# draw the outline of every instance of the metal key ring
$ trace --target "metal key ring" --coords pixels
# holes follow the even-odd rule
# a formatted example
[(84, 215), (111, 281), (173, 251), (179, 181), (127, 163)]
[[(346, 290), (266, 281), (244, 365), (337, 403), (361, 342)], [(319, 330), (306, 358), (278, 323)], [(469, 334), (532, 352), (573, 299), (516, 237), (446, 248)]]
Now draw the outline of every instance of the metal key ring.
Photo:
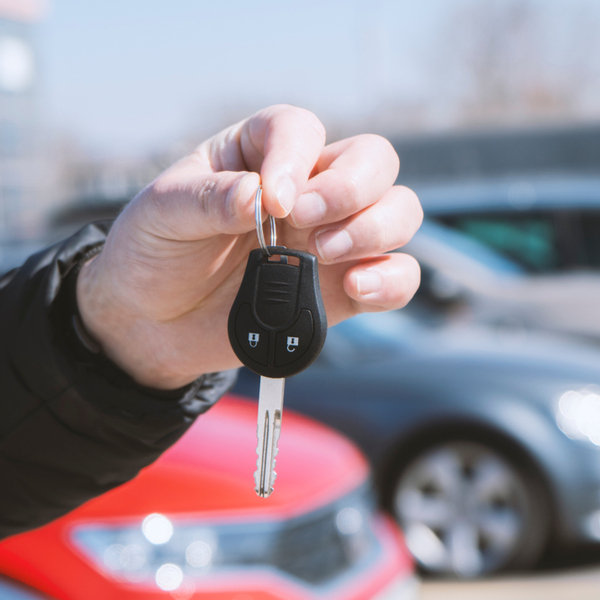
[[(268, 250), (264, 236), (262, 218), (262, 185), (259, 185), (255, 197), (255, 220), (258, 240), (261, 248), (267, 256), (271, 256), (271, 254)], [(276, 228), (274, 216), (269, 215), (270, 233), (270, 246), (276, 246)]]

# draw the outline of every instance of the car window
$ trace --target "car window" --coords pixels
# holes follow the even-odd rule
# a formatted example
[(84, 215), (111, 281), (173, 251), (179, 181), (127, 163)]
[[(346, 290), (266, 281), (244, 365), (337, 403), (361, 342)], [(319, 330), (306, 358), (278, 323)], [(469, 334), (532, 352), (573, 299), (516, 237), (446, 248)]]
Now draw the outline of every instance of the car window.
[(558, 238), (554, 220), (550, 214), (518, 215), (512, 215), (466, 216), (444, 218), (443, 222), (465, 233), (471, 237), (518, 263), (530, 272), (539, 273), (557, 270), (561, 268), (561, 258), (558, 249)]
[(594, 269), (600, 268), (600, 212), (582, 211), (580, 222), (580, 238), (582, 246), (583, 259), (585, 266)]
[(402, 248), (403, 252), (414, 255), (417, 259), (427, 264), (426, 256), (431, 256), (432, 251), (436, 254), (456, 251), (472, 260), (476, 261), (488, 269), (502, 275), (522, 275), (526, 270), (519, 264), (493, 249), (488, 245), (479, 241), (472, 236), (467, 235), (453, 227), (425, 218), (419, 230), (408, 244)]

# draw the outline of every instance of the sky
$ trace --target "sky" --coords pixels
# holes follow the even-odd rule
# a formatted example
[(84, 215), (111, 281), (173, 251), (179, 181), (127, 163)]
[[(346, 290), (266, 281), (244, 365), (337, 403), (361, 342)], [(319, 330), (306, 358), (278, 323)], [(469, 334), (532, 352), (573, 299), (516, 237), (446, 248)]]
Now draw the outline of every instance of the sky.
[[(51, 129), (70, 133), (94, 153), (113, 155), (136, 155), (154, 151), (182, 137), (221, 128), (227, 116), (284, 101), (311, 109), (324, 120), (355, 120), (377, 108), (383, 98), (399, 98), (405, 103), (418, 103), (453, 91), (439, 86), (439, 63), (444, 54), (444, 36), (451, 16), (462, 6), (473, 5), (474, 0), (256, 0), (250, 3), (239, 0), (85, 0), (53, 0), (49, 14), (36, 27), (42, 95), (42, 117)], [(531, 0), (531, 4), (545, 7), (551, 27), (560, 28), (561, 16), (579, 8), (600, 15), (600, 3), (590, 0)], [(513, 0), (489, 0), (499, 4)]]

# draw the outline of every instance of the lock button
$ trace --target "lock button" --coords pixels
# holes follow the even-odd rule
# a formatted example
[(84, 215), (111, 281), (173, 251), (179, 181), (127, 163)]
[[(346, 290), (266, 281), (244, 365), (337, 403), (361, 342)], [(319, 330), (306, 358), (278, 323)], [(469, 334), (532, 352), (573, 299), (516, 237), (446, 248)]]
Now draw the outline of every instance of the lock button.
[(258, 325), (252, 316), (251, 309), (249, 304), (244, 304), (240, 306), (236, 319), (236, 335), (238, 342), (245, 353), (249, 357), (258, 363), (267, 366), (268, 356), (269, 333), (263, 328)]

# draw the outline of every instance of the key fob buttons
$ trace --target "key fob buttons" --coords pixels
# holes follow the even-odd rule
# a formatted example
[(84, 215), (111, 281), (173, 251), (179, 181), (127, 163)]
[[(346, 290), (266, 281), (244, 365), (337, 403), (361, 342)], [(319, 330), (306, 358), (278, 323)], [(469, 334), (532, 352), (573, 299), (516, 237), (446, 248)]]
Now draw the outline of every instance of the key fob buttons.
[(250, 304), (243, 304), (240, 307), (236, 316), (236, 334), (237, 340), (242, 350), (252, 359), (258, 363), (266, 366), (268, 362), (269, 332), (258, 325), (252, 316)]
[(327, 329), (327, 321), (319, 287), (317, 258), (309, 253), (270, 245), (268, 255), (261, 249), (251, 250), (241, 285), (230, 312), (228, 322), (228, 333), (232, 348), (240, 361), (259, 375), (270, 378), (281, 378), (293, 375), (303, 370), (315, 360), (324, 345)]
[(309, 348), (313, 337), (313, 321), (311, 312), (307, 309), (303, 309), (299, 317), (293, 325), (284, 331), (275, 334), (275, 367), (291, 364)]

